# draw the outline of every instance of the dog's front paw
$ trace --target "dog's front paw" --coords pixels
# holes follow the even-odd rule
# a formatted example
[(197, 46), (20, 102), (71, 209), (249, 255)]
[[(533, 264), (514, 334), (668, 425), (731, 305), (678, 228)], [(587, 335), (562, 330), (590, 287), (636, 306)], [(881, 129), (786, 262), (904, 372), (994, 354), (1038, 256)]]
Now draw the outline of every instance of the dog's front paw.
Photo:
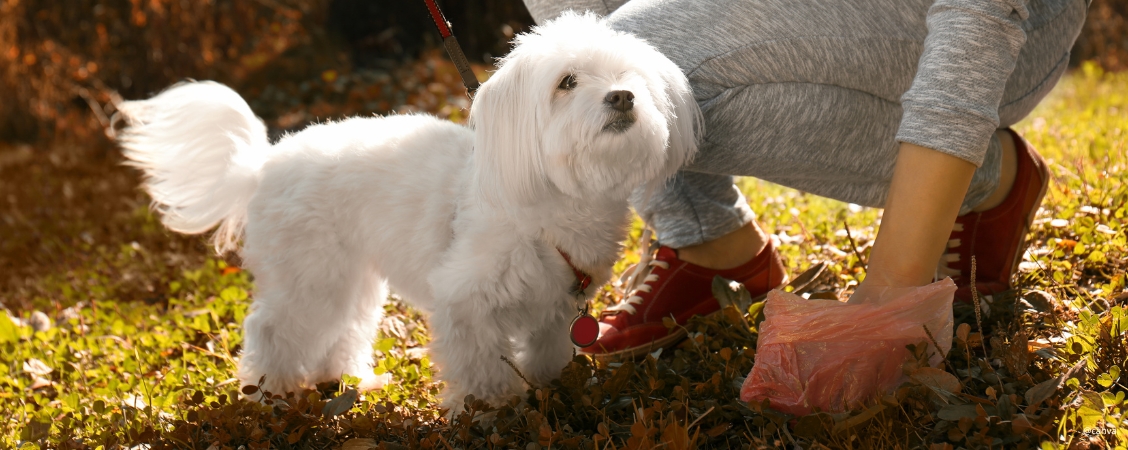
[(503, 406), (518, 404), (523, 402), (520, 395), (509, 394), (480, 398), (462, 393), (457, 393), (448, 388), (442, 393), (441, 398), (440, 408), (446, 410), (445, 415), (448, 419), (454, 418), (463, 412), (470, 410), (476, 411), (475, 416), (476, 418), (481, 412), (490, 411)]
[(553, 381), (559, 379), (561, 374), (561, 370), (554, 367), (541, 370), (527, 370), (524, 374), (531, 384), (534, 389), (551, 386)]
[(452, 398), (443, 397), (443, 398), (440, 404), (440, 409), (443, 410), (443, 415), (448, 419), (453, 419), (463, 412), (467, 410), (466, 405), (464, 400), (456, 400)]
[(443, 411), (443, 415), (449, 420), (453, 420), (465, 412), (470, 411), (481, 411), (489, 408), (488, 402), (475, 398), (470, 395), (452, 393), (448, 388), (440, 396), (441, 401), (440, 407)]
[(552, 381), (559, 379), (564, 368), (571, 360), (570, 355), (560, 355), (568, 357), (556, 357), (550, 358), (543, 355), (536, 355), (536, 357), (520, 357), (519, 360), (522, 375), (531, 383), (533, 388), (537, 388), (551, 386)]

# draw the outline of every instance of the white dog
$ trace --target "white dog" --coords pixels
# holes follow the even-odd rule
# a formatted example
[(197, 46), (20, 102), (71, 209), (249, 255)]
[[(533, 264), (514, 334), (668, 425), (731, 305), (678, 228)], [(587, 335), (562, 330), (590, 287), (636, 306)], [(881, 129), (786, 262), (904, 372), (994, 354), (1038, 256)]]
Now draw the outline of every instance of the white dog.
[[(514, 48), (472, 101), (470, 128), (424, 115), (359, 118), (312, 126), (270, 145), (264, 125), (233, 90), (212, 82), (181, 83), (149, 100), (127, 102), (119, 108), (128, 125), (119, 139), (131, 164), (145, 171), (147, 189), (167, 228), (184, 233), (203, 233), (219, 224), (214, 240), (218, 250), (233, 249), (242, 238), (244, 263), (255, 277), (257, 289), (245, 326), (245, 340), (238, 373), (242, 384), (255, 384), (265, 374), (265, 389), (280, 393), (351, 374), (373, 389), (383, 381), (374, 376), (372, 346), (389, 286), (412, 305), (428, 313), (434, 340), (430, 351), (445, 383), (444, 406), (459, 406), (467, 393), (495, 404), (525, 389), (502, 355), (511, 358), (531, 383), (546, 383), (557, 377), (573, 353), (568, 327), (578, 310), (609, 277), (629, 220), (628, 197), (637, 188), (663, 182), (695, 154), (701, 120), (686, 79), (678, 67), (645, 42), (610, 29), (593, 16), (569, 14), (516, 38)], [(581, 296), (574, 293), (575, 267), (595, 281)]]

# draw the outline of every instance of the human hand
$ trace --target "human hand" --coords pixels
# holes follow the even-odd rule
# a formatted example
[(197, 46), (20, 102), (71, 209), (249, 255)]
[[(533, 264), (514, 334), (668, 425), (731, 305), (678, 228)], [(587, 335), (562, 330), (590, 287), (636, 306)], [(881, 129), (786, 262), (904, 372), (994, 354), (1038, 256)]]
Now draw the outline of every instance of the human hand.
[(741, 388), (741, 401), (771, 400), (772, 408), (795, 415), (809, 414), (814, 408), (831, 412), (839, 412), (861, 406), (875, 397), (896, 388), (905, 380), (901, 364), (912, 355), (907, 349), (908, 345), (929, 342), (938, 346), (929, 352), (937, 365), (950, 348), (953, 332), (951, 303), (956, 287), (950, 278), (927, 286), (911, 287), (879, 286), (875, 282), (859, 288), (849, 304), (825, 300), (808, 300), (777, 290), (769, 293), (764, 310), (766, 318), (761, 325), (755, 364)]
[(868, 278), (861, 283), (857, 287), (846, 303), (851, 305), (870, 304), (880, 305), (885, 303), (891, 299), (897, 298), (914, 289), (919, 288), (914, 286), (892, 285), (876, 281), (875, 282)]

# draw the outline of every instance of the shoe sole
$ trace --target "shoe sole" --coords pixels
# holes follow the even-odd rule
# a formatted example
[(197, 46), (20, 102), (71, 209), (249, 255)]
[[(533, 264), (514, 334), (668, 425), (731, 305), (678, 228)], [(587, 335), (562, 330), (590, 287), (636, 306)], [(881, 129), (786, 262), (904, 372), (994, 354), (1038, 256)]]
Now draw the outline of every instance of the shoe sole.
[[(687, 331), (684, 326), (679, 326), (668, 335), (641, 346), (605, 353), (588, 353), (580, 351), (577, 354), (589, 356), (600, 361), (609, 361), (629, 359), (634, 359), (658, 350), (671, 347), (687, 337)], [(816, 264), (790, 282), (780, 285), (784, 289), (791, 287), (791, 293), (798, 295), (803, 293), (820, 277), (824, 274), (829, 264), (824, 261)], [(765, 299), (768, 293), (764, 293), (752, 299), (752, 304)], [(723, 309), (705, 316), (711, 318), (719, 317)]]

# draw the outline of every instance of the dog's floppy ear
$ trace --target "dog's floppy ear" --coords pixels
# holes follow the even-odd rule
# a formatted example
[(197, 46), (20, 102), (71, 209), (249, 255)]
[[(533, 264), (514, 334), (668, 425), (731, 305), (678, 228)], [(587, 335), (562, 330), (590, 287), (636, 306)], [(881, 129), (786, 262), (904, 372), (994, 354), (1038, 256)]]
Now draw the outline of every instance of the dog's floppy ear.
[(670, 103), (664, 110), (670, 134), (667, 151), (667, 164), (663, 174), (666, 178), (671, 177), (682, 167), (690, 162), (696, 154), (698, 146), (704, 135), (703, 117), (686, 77), (678, 66), (665, 57), (658, 57), (653, 66), (658, 69), (660, 76), (666, 87), (665, 93)]
[(500, 69), (476, 92), (471, 109), (470, 122), (475, 130), (474, 158), (476, 168), (474, 184), (486, 200), (498, 205), (505, 205), (512, 202), (527, 203), (542, 197), (547, 185), (539, 134), (542, 127), (537, 118), (545, 116), (537, 111), (548, 99), (533, 86), (534, 78), (518, 56), (511, 55), (502, 61)]

